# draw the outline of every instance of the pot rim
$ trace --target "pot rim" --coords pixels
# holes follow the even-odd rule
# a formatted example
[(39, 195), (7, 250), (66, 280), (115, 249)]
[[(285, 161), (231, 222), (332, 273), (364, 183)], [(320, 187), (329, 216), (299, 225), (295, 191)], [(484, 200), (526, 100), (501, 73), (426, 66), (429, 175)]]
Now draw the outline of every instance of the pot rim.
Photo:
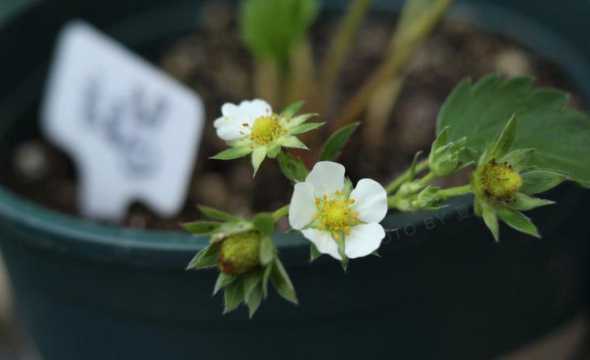
[[(206, 236), (195, 236), (177, 231), (160, 231), (126, 228), (114, 225), (102, 224), (49, 209), (13, 193), (4, 186), (0, 186), (0, 221), (22, 235), (27, 234), (29, 245), (47, 249), (65, 250), (86, 256), (109, 260), (122, 259), (126, 262), (147, 264), (162, 263), (178, 267), (179, 261), (185, 262), (208, 243)], [(462, 4), (454, 8), (450, 15), (453, 19), (480, 21), (475, 25), (481, 29), (509, 36), (526, 45), (543, 56), (555, 60), (555, 54), (561, 54), (559, 64), (572, 79), (586, 98), (590, 98), (590, 66), (578, 52), (559, 36), (537, 24), (532, 20), (496, 6), (479, 4), (469, 5)], [(468, 211), (471, 207), (471, 196), (468, 195), (457, 199), (449, 206), (434, 212), (405, 213), (388, 214), (383, 223), (395, 223), (399, 225), (420, 227), (424, 220), (429, 217), (446, 217), (459, 211)], [(284, 234), (277, 233), (275, 237), (279, 250), (288, 251), (306, 249), (308, 242), (301, 235), (292, 233)], [(376, 2), (377, 9), (391, 11), (399, 5)], [(38, 3), (16, 16), (21, 20), (31, 16)], [(507, 23), (519, 23), (519, 26), (503, 27)], [(134, 26), (138, 26), (139, 21), (131, 21)], [(492, 12), (498, 16), (491, 16)]]

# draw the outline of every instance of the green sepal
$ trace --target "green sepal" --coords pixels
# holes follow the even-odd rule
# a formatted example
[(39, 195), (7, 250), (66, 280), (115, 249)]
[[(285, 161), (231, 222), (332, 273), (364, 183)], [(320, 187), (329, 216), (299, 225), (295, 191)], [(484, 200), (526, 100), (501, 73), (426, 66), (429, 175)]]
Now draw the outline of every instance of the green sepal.
[(260, 166), (265, 159), (267, 154), (267, 149), (264, 147), (258, 147), (252, 151), (251, 162), (254, 171), (253, 172), (253, 178), (256, 174)]
[(312, 262), (314, 261), (322, 255), (317, 248), (312, 242), (310, 245), (310, 262)]
[(492, 234), (496, 242), (500, 241), (499, 240), (499, 227), (498, 218), (494, 208), (493, 208), (484, 202), (480, 202), (481, 208), (482, 217), (486, 225)]
[(294, 182), (304, 182), (308, 174), (308, 170), (303, 161), (285, 152), (281, 152), (278, 156), (278, 162), (281, 170), (284, 175), (290, 180)]
[(415, 178), (417, 174), (417, 166), (419, 162), (419, 158), (421, 157), (422, 153), (422, 151), (419, 151), (415, 153), (411, 164), (409, 168), (409, 172), (410, 174), (409, 178), (407, 182), (413, 181)]
[(526, 194), (532, 195), (545, 192), (552, 189), (560, 184), (567, 179), (565, 176), (556, 172), (547, 170), (542, 170), (538, 169), (525, 172), (521, 174), (523, 181), (520, 191)]
[(526, 211), (534, 209), (540, 207), (555, 204), (555, 202), (550, 200), (532, 197), (523, 193), (516, 193), (512, 202), (507, 206), (512, 209), (522, 211)]
[(213, 220), (217, 220), (226, 222), (229, 221), (238, 221), (242, 219), (238, 217), (231, 214), (211, 207), (200, 205), (199, 204), (198, 208), (201, 213), (206, 217)]
[(218, 160), (232, 160), (244, 157), (248, 155), (253, 151), (250, 147), (243, 146), (241, 147), (231, 147), (219, 153), (212, 157), (211, 158), (211, 159)]
[(202, 235), (209, 234), (214, 232), (222, 226), (222, 223), (214, 221), (197, 221), (181, 224), (181, 227), (188, 232), (192, 234), (198, 235)]
[(296, 294), (295, 289), (288, 274), (279, 258), (275, 258), (270, 276), (270, 280), (273, 285), (278, 293), (285, 299), (295, 304), (298, 304), (298, 300)]
[(270, 264), (275, 257), (276, 253), (276, 250), (273, 242), (271, 236), (264, 236), (261, 238), (260, 249), (260, 263), (264, 266)]
[(333, 161), (337, 159), (341, 153), (342, 150), (348, 142), (353, 134), (361, 123), (356, 122), (341, 128), (332, 134), (325, 143), (322, 150), (320, 157), (320, 161)]
[(307, 123), (299, 125), (290, 130), (289, 133), (292, 135), (297, 135), (306, 133), (317, 129), (325, 125), (325, 122), (309, 122), (311, 123)]
[(268, 295), (268, 286), (274, 266), (274, 262), (272, 262), (272, 263), (265, 266), (263, 271), (262, 278), (262, 288), (264, 297), (265, 299)]
[(254, 226), (251, 222), (245, 221), (240, 221), (238, 222), (230, 222), (224, 223), (212, 234), (210, 239), (211, 243), (216, 243), (232, 235), (244, 232), (253, 230)]
[(235, 310), (240, 304), (244, 299), (243, 283), (239, 279), (233, 282), (226, 287), (224, 291), (224, 309), (223, 313), (224, 315)]
[(275, 145), (273, 145), (267, 152), (267, 157), (271, 159), (275, 159), (279, 154), (281, 151), (281, 145), (277, 144)]
[(501, 208), (497, 210), (498, 217), (509, 226), (514, 229), (518, 231), (534, 237), (540, 238), (541, 237), (536, 226), (534, 224), (527, 216), (518, 211), (505, 208)]
[(274, 220), (271, 213), (259, 213), (254, 217), (253, 222), (254, 227), (262, 234), (270, 236), (274, 233)]
[(186, 270), (197, 270), (216, 267), (219, 255), (219, 248), (216, 244), (212, 244), (200, 250), (187, 265)]
[(301, 125), (305, 123), (310, 119), (318, 116), (318, 114), (310, 113), (306, 114), (303, 114), (295, 117), (289, 120), (287, 124), (288, 129), (294, 129)]
[(252, 291), (245, 301), (249, 311), (249, 317), (251, 320), (255, 314), (260, 306), (264, 296), (261, 283), (260, 285), (259, 283)]
[(309, 149), (301, 140), (294, 136), (290, 136), (281, 141), (281, 146), (288, 148), (292, 148), (305, 150), (309, 150)]
[(520, 172), (531, 167), (532, 163), (533, 156), (535, 152), (535, 149), (528, 148), (526, 149), (517, 149), (508, 153), (504, 157), (500, 158), (499, 163), (504, 163), (505, 162), (512, 166), (515, 171)]
[(249, 274), (245, 276), (243, 280), (244, 298), (245, 302), (248, 303), (248, 301), (252, 293), (255, 289), (262, 281), (262, 273), (261, 271), (257, 271)]
[(221, 290), (225, 288), (234, 282), (238, 279), (238, 277), (233, 275), (220, 272), (217, 278), (213, 293), (213, 295), (215, 295)]
[(491, 157), (497, 159), (501, 158), (508, 153), (514, 142), (516, 135), (516, 116), (513, 114), (504, 127), (497, 139), (491, 151)]
[(304, 104), (304, 101), (297, 101), (289, 105), (281, 112), (280, 116), (286, 118), (291, 118), (297, 114), (300, 111)]

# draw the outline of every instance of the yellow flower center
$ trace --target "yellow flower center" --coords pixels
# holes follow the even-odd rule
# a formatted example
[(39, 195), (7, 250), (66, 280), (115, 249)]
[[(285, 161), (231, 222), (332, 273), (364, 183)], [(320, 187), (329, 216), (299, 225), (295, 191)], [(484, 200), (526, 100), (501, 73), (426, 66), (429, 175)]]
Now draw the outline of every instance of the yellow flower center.
[(499, 164), (493, 161), (484, 166), (480, 176), (480, 180), (482, 188), (487, 195), (498, 200), (510, 200), (522, 185), (523, 181), (521, 175), (508, 164)]
[(252, 127), (250, 136), (252, 141), (257, 145), (266, 145), (271, 143), (281, 136), (284, 132), (284, 128), (282, 126), (279, 121), (279, 116), (275, 114), (268, 116), (263, 116), (256, 119)]
[(323, 231), (328, 231), (336, 239), (344, 235), (345, 236), (349, 235), (352, 227), (359, 224), (358, 212), (353, 209), (353, 206), (355, 202), (353, 199), (346, 198), (341, 192), (337, 192), (334, 196), (330, 198), (326, 195), (321, 198), (316, 198), (315, 200), (318, 211), (317, 220), (319, 229)]
[(237, 234), (230, 236), (223, 240), (220, 246), (219, 267), (220, 271), (228, 274), (237, 275), (243, 274), (252, 271), (260, 265), (259, 256), (260, 243), (261, 239), (260, 234), (255, 231)]

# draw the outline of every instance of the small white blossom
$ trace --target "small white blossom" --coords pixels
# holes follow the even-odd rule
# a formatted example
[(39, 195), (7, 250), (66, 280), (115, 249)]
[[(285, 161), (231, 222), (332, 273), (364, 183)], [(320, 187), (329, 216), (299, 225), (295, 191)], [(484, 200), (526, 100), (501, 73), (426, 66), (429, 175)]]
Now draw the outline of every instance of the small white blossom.
[(335, 162), (324, 161), (316, 164), (304, 182), (296, 184), (290, 205), (289, 214), (289, 221), (292, 228), (299, 230), (314, 244), (320, 253), (327, 254), (337, 259), (342, 260), (338, 245), (339, 241), (343, 241), (344, 248), (344, 255), (348, 258), (356, 258), (370, 255), (378, 249), (386, 234), (380, 223), (386, 215), (388, 208), (386, 191), (380, 184), (371, 179), (363, 179), (358, 182), (356, 188), (352, 189), (345, 179), (345, 167)]
[(322, 123), (304, 123), (314, 115), (312, 114), (294, 116), (303, 103), (296, 103), (290, 106), (279, 115), (273, 112), (272, 107), (266, 102), (259, 99), (249, 101), (243, 101), (238, 105), (227, 103), (222, 106), (222, 116), (215, 120), (214, 125), (218, 136), (229, 144), (229, 149), (215, 156), (216, 159), (229, 160), (252, 154), (252, 164), (256, 172), (262, 162), (267, 157), (273, 158), (277, 156), (282, 147), (308, 149), (295, 135), (304, 133), (320, 127)]

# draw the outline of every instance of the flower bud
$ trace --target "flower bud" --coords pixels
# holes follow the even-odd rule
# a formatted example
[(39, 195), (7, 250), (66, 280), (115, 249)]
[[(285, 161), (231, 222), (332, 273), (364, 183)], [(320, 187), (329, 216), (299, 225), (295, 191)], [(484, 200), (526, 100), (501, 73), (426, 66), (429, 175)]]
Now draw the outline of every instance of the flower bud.
[(229, 236), (220, 243), (219, 268), (222, 272), (233, 275), (240, 275), (251, 271), (260, 266), (260, 257), (259, 259), (261, 237), (260, 233), (256, 231), (250, 231)]

